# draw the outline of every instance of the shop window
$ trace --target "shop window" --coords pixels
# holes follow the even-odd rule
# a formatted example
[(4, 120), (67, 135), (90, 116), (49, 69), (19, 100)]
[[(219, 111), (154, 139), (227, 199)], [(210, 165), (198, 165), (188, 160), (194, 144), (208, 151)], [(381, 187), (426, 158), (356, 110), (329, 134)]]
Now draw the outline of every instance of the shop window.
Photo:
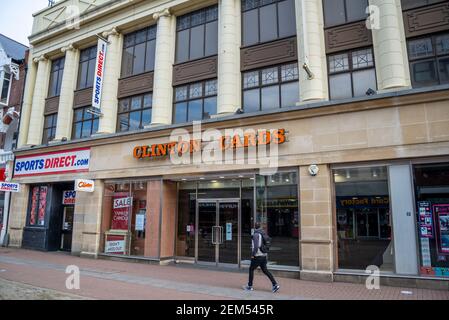
[(402, 8), (403, 10), (407, 10), (419, 7), (433, 4), (446, 1), (447, 0), (401, 0)]
[(449, 277), (449, 164), (414, 165), (414, 177), (416, 197), (417, 202), (416, 206), (417, 212), (416, 216), (420, 249), (420, 274), (426, 276)]
[(104, 215), (107, 222), (107, 228), (104, 235), (104, 252), (108, 254), (112, 254), (132, 256), (149, 256), (145, 250), (146, 246), (147, 226), (147, 200), (148, 196), (147, 191), (147, 181), (136, 181), (126, 181), (114, 183), (106, 183), (103, 205)]
[(78, 108), (74, 110), (73, 122), (72, 131), (72, 139), (78, 139), (87, 138), (98, 132), (99, 124), (99, 116), (91, 114), (89, 111), (92, 107), (86, 107), (82, 108)]
[(366, 12), (368, 5), (368, 0), (323, 0), (324, 18), (325, 23), (325, 27), (329, 27), (353, 22), (364, 20), (369, 16)]
[(218, 7), (217, 5), (206, 8), (187, 14), (177, 17), (176, 53), (176, 63), (180, 63), (205, 57), (218, 54)]
[(64, 69), (65, 57), (63, 57), (52, 61), (49, 89), (48, 97), (50, 98), (52, 97), (59, 96), (61, 91), (62, 82), (63, 74)]
[(93, 87), (94, 78), (96, 61), (97, 46), (93, 46), (93, 47), (82, 50), (80, 54), (80, 59), (78, 75), (78, 88), (79, 90), (87, 88)]
[(9, 101), (9, 97), (11, 86), (12, 81), (12, 77), (11, 74), (5, 71), (0, 71), (0, 103), (6, 105), (8, 105)]
[(31, 189), (31, 200), (28, 218), (28, 226), (35, 226), (40, 227), (45, 226), (45, 218), (47, 202), (48, 186), (33, 186)]
[(122, 63), (122, 77), (126, 77), (154, 70), (157, 26), (155, 25), (150, 27), (134, 32), (125, 36)]
[(247, 46), (296, 35), (295, 6), (294, 0), (271, 0), (267, 1), (259, 0), (244, 0), (242, 3), (242, 40), (243, 46)]
[(343, 269), (352, 269), (363, 270), (372, 265), (378, 266), (381, 271), (394, 271), (391, 235), (391, 217), (387, 167), (367, 167), (365, 168), (354, 168), (334, 170), (336, 200), (338, 252), (338, 268)]
[(51, 141), (55, 139), (57, 123), (57, 113), (53, 113), (55, 114), (46, 115), (44, 118), (44, 122), (43, 137), (42, 144), (47, 144)]
[(120, 132), (132, 131), (142, 129), (146, 126), (151, 124), (152, 116), (152, 94), (144, 94), (146, 95), (141, 95), (123, 99), (119, 100), (118, 116), (117, 131)]
[(442, 34), (418, 39), (408, 40), (408, 51), (410, 63), (410, 68), (413, 87), (421, 87), (449, 83), (449, 33)]
[(299, 100), (299, 86), (298, 77), (299, 75), (297, 63), (283, 65), (243, 73), (243, 108), (246, 113), (264, 110), (276, 109), (288, 107), (294, 107)]
[(178, 87), (175, 88), (173, 123), (183, 123), (198, 120), (210, 119), (212, 116), (217, 114), (217, 80), (207, 80), (209, 81), (200, 82)]
[(353, 51), (330, 55), (328, 57), (329, 82), (330, 98), (333, 100), (348, 98), (365, 96), (370, 94), (371, 90), (377, 90), (377, 83), (375, 71), (374, 58), (372, 48), (366, 48)]

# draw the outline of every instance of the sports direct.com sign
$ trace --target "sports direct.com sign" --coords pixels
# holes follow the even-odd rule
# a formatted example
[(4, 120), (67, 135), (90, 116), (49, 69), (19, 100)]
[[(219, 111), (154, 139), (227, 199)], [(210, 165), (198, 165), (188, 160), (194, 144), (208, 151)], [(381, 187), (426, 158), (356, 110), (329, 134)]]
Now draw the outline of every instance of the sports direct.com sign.
[(81, 149), (76, 149), (68, 151), (47, 153), (38, 155), (26, 156), (18, 156), (16, 159), (16, 163), (14, 169), (14, 177), (20, 177), (57, 174), (68, 173), (87, 172), (89, 171), (90, 157), (90, 148), (85, 148)]
[(93, 94), (92, 99), (92, 107), (97, 109), (101, 109), (101, 101), (103, 84), (104, 76), (104, 71), (106, 55), (107, 47), (107, 42), (99, 38), (97, 49), (97, 55), (95, 71), (95, 77)]

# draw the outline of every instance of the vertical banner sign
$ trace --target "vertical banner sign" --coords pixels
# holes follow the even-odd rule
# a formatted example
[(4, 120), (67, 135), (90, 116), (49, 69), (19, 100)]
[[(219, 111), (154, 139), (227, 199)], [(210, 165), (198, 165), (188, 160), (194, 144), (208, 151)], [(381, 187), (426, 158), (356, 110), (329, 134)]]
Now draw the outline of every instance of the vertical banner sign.
[(129, 217), (132, 207), (133, 198), (128, 196), (130, 195), (126, 193), (122, 194), (119, 193), (114, 196), (113, 201), (113, 213), (111, 229), (116, 230), (128, 230), (128, 223)]
[(103, 85), (106, 54), (107, 48), (107, 42), (102, 39), (98, 39), (97, 55), (96, 60), (95, 74), (94, 83), (94, 87), (92, 101), (92, 107), (101, 110), (101, 101)]

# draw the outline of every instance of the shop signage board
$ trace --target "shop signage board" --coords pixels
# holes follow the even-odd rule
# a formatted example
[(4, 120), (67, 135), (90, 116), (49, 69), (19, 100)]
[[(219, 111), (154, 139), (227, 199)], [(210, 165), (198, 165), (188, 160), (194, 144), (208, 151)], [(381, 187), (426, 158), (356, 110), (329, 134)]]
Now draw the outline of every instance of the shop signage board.
[(125, 250), (126, 246), (125, 236), (121, 236), (117, 235), (118, 236), (112, 235), (108, 235), (106, 240), (105, 247), (105, 253), (116, 254), (125, 254)]
[(92, 180), (81, 179), (77, 179), (76, 181), (75, 179), (75, 191), (84, 192), (90, 192), (90, 193), (94, 192), (95, 186), (95, 182)]
[(14, 192), (16, 193), (20, 191), (20, 184), (16, 183), (2, 182), (0, 182), (0, 191), (7, 192)]
[(64, 191), (63, 194), (63, 205), (75, 205), (76, 195), (76, 191), (72, 190), (70, 191)]
[(389, 196), (359, 196), (355, 197), (349, 196), (342, 196), (337, 198), (336, 205), (337, 203), (337, 208), (354, 208), (377, 207), (381, 207), (379, 208), (389, 207)]
[(98, 39), (97, 53), (96, 60), (95, 73), (94, 86), (92, 98), (92, 107), (95, 109), (101, 110), (101, 102), (103, 86), (104, 78), (104, 73), (106, 56), (107, 48), (107, 42), (102, 39)]
[(27, 156), (20, 156), (16, 157), (16, 163), (14, 167), (14, 177), (21, 177), (45, 175), (60, 174), (87, 172), (89, 171), (90, 157), (90, 148), (82, 148), (64, 151), (53, 152)]

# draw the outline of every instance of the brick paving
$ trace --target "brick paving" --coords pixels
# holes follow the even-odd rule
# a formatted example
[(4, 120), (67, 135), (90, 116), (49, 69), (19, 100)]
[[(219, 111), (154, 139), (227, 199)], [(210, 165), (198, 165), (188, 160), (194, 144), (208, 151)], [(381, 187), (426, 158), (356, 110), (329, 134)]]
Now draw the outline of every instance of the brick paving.
[[(271, 283), (262, 275), (255, 275), (255, 292), (246, 293), (240, 288), (247, 282), (247, 274), (242, 272), (219, 271), (211, 269), (196, 268), (179, 265), (164, 266), (140, 263), (105, 260), (101, 259), (97, 260), (77, 257), (62, 253), (50, 253), (9, 248), (0, 248), (0, 279), (11, 281), (39, 288), (53, 290), (62, 294), (70, 294), (91, 299), (177, 300), (273, 300), (333, 299), (388, 300), (449, 300), (449, 291), (381, 286), (380, 290), (367, 290), (364, 285), (345, 283), (324, 283), (282, 278), (277, 277), (281, 288), (279, 293), (273, 294), (269, 291)], [(68, 276), (65, 272), (67, 265), (77, 265), (81, 271), (80, 290), (68, 290), (65, 285)], [(412, 291), (411, 295), (401, 293), (401, 291)]]

